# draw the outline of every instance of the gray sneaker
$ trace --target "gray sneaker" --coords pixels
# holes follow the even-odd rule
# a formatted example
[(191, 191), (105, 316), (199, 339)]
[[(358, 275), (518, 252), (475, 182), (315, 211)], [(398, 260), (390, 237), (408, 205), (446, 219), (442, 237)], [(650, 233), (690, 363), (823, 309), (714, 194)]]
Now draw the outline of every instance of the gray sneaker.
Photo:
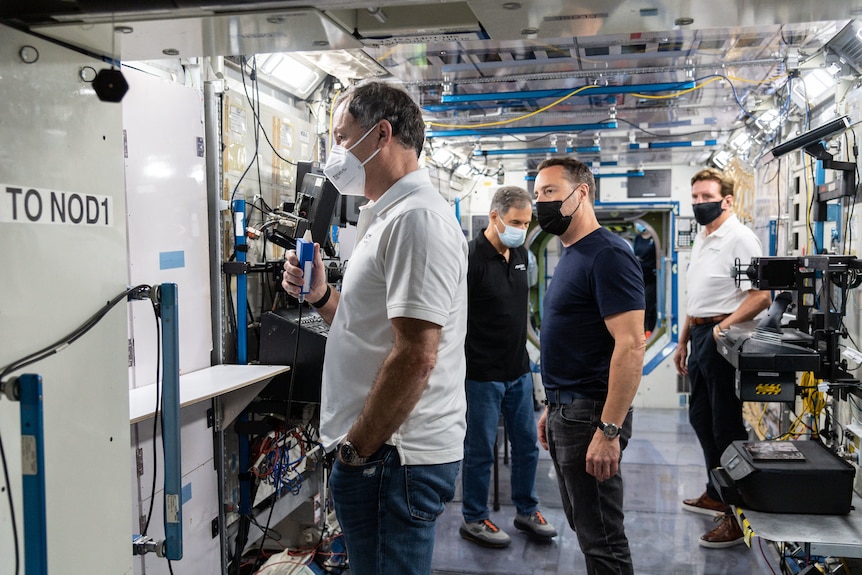
[(486, 547), (495, 548), (503, 548), (508, 546), (511, 541), (510, 536), (496, 526), (491, 520), (485, 518), (485, 520), (474, 522), (463, 521), (459, 531), (460, 535), (464, 538)]
[(554, 527), (547, 522), (538, 510), (529, 515), (525, 515), (517, 514), (514, 520), (514, 526), (518, 529), (527, 532), (536, 537), (544, 539), (549, 539), (554, 537), (558, 534)]

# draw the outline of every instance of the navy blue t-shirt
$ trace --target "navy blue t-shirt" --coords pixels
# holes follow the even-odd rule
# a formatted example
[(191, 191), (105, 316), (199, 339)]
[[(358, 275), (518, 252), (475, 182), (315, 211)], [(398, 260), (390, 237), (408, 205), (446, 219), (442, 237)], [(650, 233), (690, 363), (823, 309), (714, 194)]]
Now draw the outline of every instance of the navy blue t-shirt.
[(640, 264), (627, 242), (604, 228), (600, 228), (563, 250), (544, 299), (540, 341), (543, 383), (547, 390), (565, 390), (574, 391), (594, 399), (606, 399), (610, 361), (615, 342), (606, 327), (603, 318), (622, 312), (645, 309), (644, 283)]

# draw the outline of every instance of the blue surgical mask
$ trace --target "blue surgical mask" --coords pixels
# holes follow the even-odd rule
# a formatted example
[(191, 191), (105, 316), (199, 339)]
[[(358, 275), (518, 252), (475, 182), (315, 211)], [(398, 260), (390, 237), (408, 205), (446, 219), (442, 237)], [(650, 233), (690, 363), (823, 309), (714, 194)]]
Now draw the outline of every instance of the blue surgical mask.
[(503, 245), (509, 248), (515, 248), (521, 246), (525, 240), (527, 230), (520, 228), (507, 225), (503, 221), (504, 229), (503, 233), (498, 231), (498, 235)]
[(642, 224), (638, 223), (635, 224), (635, 229), (637, 233), (642, 234), (646, 232), (646, 228)]

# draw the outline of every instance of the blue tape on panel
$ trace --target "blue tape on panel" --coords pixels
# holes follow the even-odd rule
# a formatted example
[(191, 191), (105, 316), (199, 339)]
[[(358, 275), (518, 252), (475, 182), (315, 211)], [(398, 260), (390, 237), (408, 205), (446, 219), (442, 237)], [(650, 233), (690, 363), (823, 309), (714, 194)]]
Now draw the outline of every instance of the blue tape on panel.
[(159, 252), (159, 266), (160, 270), (181, 268), (185, 267), (184, 256), (184, 251), (175, 251), (171, 252)]

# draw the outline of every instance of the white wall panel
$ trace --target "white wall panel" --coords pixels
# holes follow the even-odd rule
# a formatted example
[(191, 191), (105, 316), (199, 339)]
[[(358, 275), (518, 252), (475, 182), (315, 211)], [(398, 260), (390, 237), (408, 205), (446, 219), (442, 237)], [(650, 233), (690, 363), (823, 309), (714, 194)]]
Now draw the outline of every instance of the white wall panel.
[[(123, 68), (131, 88), (123, 102), (123, 125), (127, 139), (126, 186), (128, 210), (128, 236), (131, 285), (168, 283), (177, 283), (180, 338), (180, 371), (186, 373), (210, 366), (211, 336), (208, 233), (201, 92), (133, 69)], [(151, 306), (141, 305), (132, 307), (132, 332), (135, 342), (135, 360), (132, 388), (155, 382), (156, 350), (156, 329)]]
[[(103, 68), (103, 63), (0, 25), (0, 171), (0, 235), (0, 353), (1, 367), (62, 338), (126, 288), (127, 274), (121, 105), (99, 101), (89, 85), (79, 78), (81, 67)], [(117, 575), (131, 572), (129, 482), (129, 451), (127, 344), (127, 303), (122, 302), (89, 332), (65, 350), (23, 370), (43, 376), (46, 460), (48, 572), (72, 575)], [(37, 224), (9, 219), (9, 184), (30, 188), (111, 198), (110, 220), (97, 224)], [(8, 461), (19, 535), (22, 530), (19, 406), (0, 399), (0, 429)], [(14, 554), (9, 511), (5, 493), (0, 501), (0, 571), (11, 574)], [(39, 60), (25, 65), (17, 55), (24, 44), (37, 48)]]
[[(182, 422), (181, 431), (182, 468), (183, 560), (173, 563), (174, 573), (192, 573), (213, 574), (221, 572), (219, 538), (211, 536), (212, 520), (218, 516), (218, 489), (217, 476), (213, 461), (213, 442), (212, 429), (207, 427), (206, 413), (212, 403), (206, 401), (181, 409)], [(133, 482), (133, 489), (140, 489), (132, 498), (140, 500), (140, 513), (146, 516), (149, 508), (153, 482), (153, 419), (148, 419), (137, 424), (138, 446), (143, 449), (144, 472), (139, 481)], [(156, 436), (156, 487), (153, 513), (148, 532), (152, 538), (164, 539), (163, 489), (164, 467), (160, 432)], [(135, 560), (135, 574), (160, 575), (169, 573), (167, 561), (151, 553)], [(138, 518), (132, 517), (132, 529), (138, 529)]]

